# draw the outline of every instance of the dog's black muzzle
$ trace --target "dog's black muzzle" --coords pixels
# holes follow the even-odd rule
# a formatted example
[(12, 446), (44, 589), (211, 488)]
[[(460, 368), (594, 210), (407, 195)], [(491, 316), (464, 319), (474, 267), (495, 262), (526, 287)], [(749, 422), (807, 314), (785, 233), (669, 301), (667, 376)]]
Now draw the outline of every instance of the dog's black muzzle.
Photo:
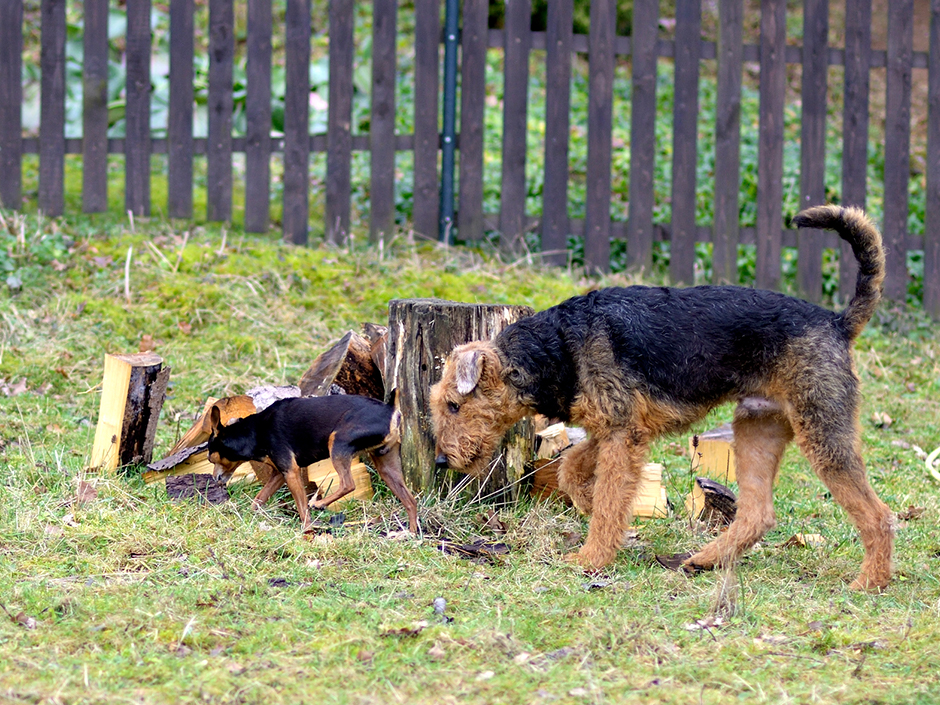
[(447, 456), (443, 454), (436, 456), (435, 463), (436, 469), (441, 470), (446, 470), (449, 466), (449, 462)]

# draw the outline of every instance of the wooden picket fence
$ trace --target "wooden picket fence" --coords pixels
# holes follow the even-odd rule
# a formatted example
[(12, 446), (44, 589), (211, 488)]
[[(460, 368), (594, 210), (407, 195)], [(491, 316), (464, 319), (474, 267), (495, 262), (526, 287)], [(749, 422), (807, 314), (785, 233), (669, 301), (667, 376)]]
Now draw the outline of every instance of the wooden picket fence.
[[(786, 45), (786, 0), (761, 0), (760, 44), (743, 43), (743, 0), (719, 0), (719, 41), (701, 39), (701, 0), (676, 0), (674, 40), (659, 40), (659, 0), (634, 0), (631, 36), (617, 36), (615, 0), (592, 0), (589, 34), (572, 32), (573, 0), (550, 0), (546, 32), (531, 31), (531, 0), (506, 0), (503, 29), (488, 29), (488, 0), (461, 0), (459, 172), (456, 230), (464, 241), (496, 229), (507, 252), (517, 252), (527, 229), (538, 228), (546, 260), (564, 263), (569, 234), (583, 235), (585, 263), (592, 270), (608, 269), (611, 239), (625, 239), (629, 265), (649, 270), (655, 239), (670, 239), (670, 276), (677, 283), (692, 282), (696, 241), (712, 241), (714, 280), (736, 282), (737, 244), (756, 243), (756, 285), (773, 289), (781, 284), (781, 247), (798, 246), (798, 282), (803, 297), (821, 298), (823, 247), (841, 248), (840, 289), (845, 295), (855, 288), (852, 252), (833, 235), (786, 230), (782, 212), (786, 64), (802, 64), (801, 204), (823, 203), (828, 66), (844, 66), (843, 203), (865, 205), (871, 68), (886, 67), (886, 100), (883, 227), (888, 265), (886, 296), (903, 301), (907, 290), (906, 252), (924, 251), (924, 305), (940, 317), (940, 3), (931, 2), (930, 52), (913, 52), (913, 0), (890, 1), (887, 51), (871, 50), (871, 0), (845, 0), (845, 47), (828, 47), (828, 0), (803, 0), (803, 46)], [(440, 220), (440, 61), (442, 0), (414, 0), (414, 134), (395, 134), (397, 0), (374, 0), (370, 134), (352, 135), (354, 0), (329, 1), (329, 104), (327, 133), (309, 135), (310, 0), (286, 0), (285, 39), (286, 92), (283, 136), (271, 137), (272, 0), (248, 1), (246, 134), (232, 137), (234, 29), (233, 0), (209, 0), (209, 137), (193, 138), (194, 0), (170, 0), (170, 102), (167, 138), (153, 139), (150, 129), (150, 0), (126, 0), (126, 138), (107, 138), (108, 0), (84, 0), (84, 138), (65, 140), (65, 0), (42, 0), (41, 119), (39, 139), (21, 137), (23, 0), (3, 0), (0, 7), (0, 202), (16, 209), (21, 201), (21, 155), (39, 153), (39, 207), (52, 216), (64, 210), (64, 155), (83, 154), (83, 208), (91, 213), (107, 207), (107, 154), (125, 155), (126, 209), (142, 216), (150, 211), (150, 154), (168, 154), (168, 216), (192, 218), (194, 157), (206, 155), (209, 220), (232, 219), (233, 152), (246, 154), (244, 228), (255, 232), (268, 229), (272, 153), (283, 159), (283, 235), (290, 242), (305, 243), (308, 239), (310, 154), (326, 151), (325, 239), (341, 243), (350, 229), (352, 152), (370, 151), (370, 235), (374, 241), (395, 229), (395, 152), (414, 151), (413, 230), (436, 238)], [(717, 60), (717, 92), (714, 223), (704, 228), (695, 221), (699, 65), (704, 60)], [(483, 213), (485, 55), (490, 48), (505, 52), (500, 213)], [(740, 112), (744, 62), (760, 63), (760, 121), (756, 228), (740, 228)], [(915, 66), (929, 69), (926, 236), (907, 233), (910, 151), (911, 77)], [(587, 189), (584, 220), (568, 218), (570, 85), (573, 54), (587, 54), (589, 66)], [(628, 222), (611, 221), (613, 67), (620, 57), (630, 57), (632, 88)], [(526, 121), (530, 53), (544, 49), (547, 81), (542, 218), (526, 214)], [(671, 56), (675, 65), (671, 205), (671, 223), (653, 223), (657, 59)]]

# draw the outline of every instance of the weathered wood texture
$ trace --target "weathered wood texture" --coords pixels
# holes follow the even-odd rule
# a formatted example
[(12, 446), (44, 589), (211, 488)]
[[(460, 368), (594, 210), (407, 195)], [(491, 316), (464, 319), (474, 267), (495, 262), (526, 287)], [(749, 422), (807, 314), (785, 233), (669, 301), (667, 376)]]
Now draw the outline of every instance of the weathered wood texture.
[(924, 287), (924, 306), (928, 313), (936, 319), (940, 319), (940, 0), (931, 0), (930, 39), (930, 63), (928, 96), (929, 104), (928, 127), (927, 188), (924, 267), (925, 274)]
[(233, 182), (232, 169), (232, 114), (234, 102), (232, 85), (234, 50), (234, 10), (232, 0), (209, 0), (209, 53), (212, 58), (209, 68), (208, 105), (207, 180), (214, 187), (207, 192), (207, 219), (211, 221), (227, 221), (231, 219)]
[(0, 93), (5, 97), (0, 102), (0, 207), (12, 209), (20, 208), (22, 184), (21, 159), (22, 155), (22, 78), (23, 2), (0, 2)]
[(244, 227), (247, 232), (267, 232), (270, 217), (271, 103), (271, 75), (272, 49), (271, 40), (273, 19), (271, 0), (252, 0), (248, 3), (246, 87), (245, 204)]
[(194, 154), (193, 128), (194, 74), (194, 0), (170, 0), (170, 88), (167, 132), (168, 192), (167, 212), (171, 218), (191, 218), (193, 214), (193, 176)]
[(125, 355), (106, 355), (105, 359), (99, 415), (91, 458), (91, 467), (108, 471), (124, 466), (145, 464), (151, 461), (157, 423), (164, 402), (170, 369), (163, 366), (163, 359), (151, 352)]
[[(801, 138), (801, 196), (800, 207), (804, 208), (825, 203), (825, 144), (827, 107), (826, 103), (828, 64), (828, 0), (804, 0)], [(798, 259), (798, 283), (801, 297), (818, 303), (822, 298), (823, 239), (821, 231), (813, 229), (800, 229), (797, 235), (799, 252)]]
[(108, 122), (108, 4), (107, 0), (84, 0), (83, 70), (83, 128), (82, 199), (84, 212), (101, 212), (107, 210)]
[(384, 400), (385, 394), (382, 374), (373, 356), (373, 344), (369, 340), (353, 331), (349, 331), (337, 342), (319, 356), (301, 378), (299, 385), (302, 396), (324, 396), (334, 393), (354, 394)]
[(354, 8), (353, 0), (332, 0), (329, 5), (330, 48), (329, 57), (329, 90), (327, 148), (327, 173), (325, 215), (325, 230), (327, 243), (345, 244), (350, 225), (352, 121)]
[(310, 34), (311, 22), (310, 0), (288, 0), (286, 13), (285, 60), (284, 143), (284, 179), (282, 228), (284, 240), (296, 244), (306, 244), (308, 236), (309, 200), (309, 100)]
[(459, 186), (457, 223), (459, 237), (466, 241), (477, 241), (484, 235), (483, 205), (483, 136), (486, 87), (485, 78), (487, 42), (488, 0), (465, 0), (463, 4), (463, 23), (461, 35), (461, 85)]
[(57, 216), (64, 212), (65, 108), (65, 75), (66, 5), (65, 0), (41, 0), (41, 52), (40, 56), (41, 78), (39, 197), (39, 207), (46, 215)]
[(395, 175), (395, 128), (396, 38), (397, 0), (373, 0), (372, 44), (373, 60), (370, 127), (370, 242), (389, 241), (395, 235), (395, 206), (394, 197)]
[(150, 95), (151, 83), (150, 68), (151, 30), (150, 26), (151, 10), (151, 0), (127, 0), (127, 6), (125, 144), (125, 209), (137, 216), (150, 216), (150, 157), (152, 149), (150, 127)]
[(414, 121), (415, 125), (413, 226), (416, 233), (430, 239), (437, 239), (440, 198), (438, 175), (439, 119), (438, 103), (439, 82), (439, 40), (441, 32), (440, 0), (415, 0), (415, 14)]
[[(509, 324), (534, 312), (529, 307), (458, 303), (434, 299), (392, 300), (389, 305), (389, 347), (386, 368), (386, 402), (396, 399), (403, 418), (402, 441), (402, 461), (409, 486), (416, 492), (435, 493), (445, 489), (454, 479), (449, 470), (447, 476), (439, 475), (435, 467), (435, 441), (430, 417), (429, 396), (430, 387), (439, 380), (444, 362), (455, 346), (475, 340), (491, 339)], [(534, 447), (533, 427), (530, 420), (524, 420), (508, 431), (489, 480), (481, 486), (471, 483), (473, 491), (485, 496), (496, 494), (517, 495), (526, 462), (531, 460)]]

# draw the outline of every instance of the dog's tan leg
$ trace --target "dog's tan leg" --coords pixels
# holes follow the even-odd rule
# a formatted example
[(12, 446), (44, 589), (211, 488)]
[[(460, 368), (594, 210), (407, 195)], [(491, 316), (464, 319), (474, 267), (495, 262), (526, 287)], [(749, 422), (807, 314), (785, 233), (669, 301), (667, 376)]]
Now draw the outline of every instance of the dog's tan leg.
[(764, 408), (749, 407), (746, 403), (737, 408), (733, 424), (736, 474), (739, 490), (736, 517), (727, 530), (684, 563), (690, 568), (710, 569), (716, 566), (729, 567), (749, 548), (762, 538), (776, 523), (772, 500), (773, 486), (786, 445), (793, 438), (793, 432), (780, 407), (764, 400)]
[(632, 507), (648, 447), (645, 442), (636, 442), (631, 431), (615, 430), (596, 440), (596, 464), (591, 516), (587, 540), (577, 555), (577, 562), (586, 569), (599, 569), (613, 561), (622, 543), (624, 532), (630, 523)]
[(285, 478), (283, 474), (278, 471), (274, 471), (269, 479), (255, 497), (252, 502), (252, 509), (256, 510), (269, 501), (276, 491), (285, 484)]
[(369, 454), (372, 459), (378, 473), (391, 491), (402, 504), (407, 512), (409, 524), (409, 531), (416, 534), (418, 529), (417, 516), (417, 504), (415, 498), (409, 490), (404, 481), (401, 462), (400, 445), (397, 444), (381, 455), (376, 451)]
[(595, 480), (595, 468), (597, 461), (597, 445), (593, 438), (589, 438), (573, 447), (564, 454), (558, 472), (558, 483), (559, 489), (568, 495), (576, 507), (584, 514), (591, 514), (592, 510)]
[(858, 428), (849, 438), (823, 437), (810, 428), (797, 430), (797, 441), (809, 459), (814, 470), (830, 491), (833, 497), (845, 510), (859, 531), (866, 552), (858, 576), (850, 586), (854, 589), (879, 591), (887, 586), (891, 578), (893, 542), (896, 523), (894, 515), (889, 508), (877, 495), (868, 481), (863, 460), (859, 450), (860, 441)]
[(340, 487), (329, 495), (319, 500), (311, 502), (310, 506), (317, 509), (323, 509), (332, 503), (352, 492), (356, 488), (351, 473), (352, 456), (331, 452), (331, 460), (340, 480)]
[(297, 507), (300, 517), (302, 525), (302, 530), (306, 531), (311, 525), (309, 510), (307, 503), (306, 486), (304, 482), (302, 469), (294, 462), (291, 467), (284, 474), (285, 480)]

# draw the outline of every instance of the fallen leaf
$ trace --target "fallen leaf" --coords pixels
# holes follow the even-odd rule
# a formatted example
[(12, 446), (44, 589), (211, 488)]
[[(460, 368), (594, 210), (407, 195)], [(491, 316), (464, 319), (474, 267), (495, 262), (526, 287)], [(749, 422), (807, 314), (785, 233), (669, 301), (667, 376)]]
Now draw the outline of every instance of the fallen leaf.
[(62, 523), (70, 527), (77, 527), (80, 525), (75, 521), (74, 514), (70, 513), (62, 516)]
[(230, 662), (226, 665), (226, 668), (230, 674), (235, 675), (240, 675), (246, 671), (246, 667), (239, 663), (234, 661)]
[(370, 663), (372, 660), (374, 655), (372, 651), (363, 649), (357, 652), (357, 659), (361, 662), (366, 663)]
[(685, 553), (665, 555), (659, 555), (655, 557), (657, 562), (666, 569), (679, 571), (684, 568), (683, 563), (694, 554), (691, 552), (685, 552)]
[(898, 512), (897, 517), (901, 520), (915, 520), (920, 518), (925, 511), (925, 507), (919, 507), (911, 505), (905, 510)]
[(26, 629), (32, 630), (37, 627), (37, 622), (35, 618), (27, 615), (23, 612), (19, 612), (14, 619), (15, 622)]
[(113, 262), (113, 258), (109, 255), (107, 256), (96, 256), (92, 258), (93, 263), (100, 269), (106, 268)]
[(178, 328), (182, 334), (187, 335), (191, 334), (192, 330), (192, 325), (188, 322), (182, 321), (178, 321)]
[(404, 627), (386, 630), (380, 633), (380, 636), (387, 637), (400, 637), (411, 638), (415, 637), (423, 631), (428, 625), (427, 621), (422, 620), (418, 622), (411, 627)]
[(458, 544), (443, 538), (438, 544), (438, 548), (445, 553), (471, 559), (481, 559), (495, 562), (499, 560), (499, 556), (508, 554), (510, 549), (505, 543), (493, 543), (480, 540), (474, 542), (470, 544)]
[(484, 671), (477, 675), (476, 680), (479, 681), (483, 681), (492, 679), (495, 675), (495, 672), (488, 670), (489, 671)]
[(482, 525), (483, 529), (498, 535), (504, 535), (507, 531), (507, 527), (500, 519), (495, 509), (490, 508), (488, 514), (480, 514), (478, 517)]
[(709, 630), (724, 625), (725, 622), (723, 618), (719, 616), (709, 616), (702, 619), (697, 620), (693, 623), (687, 624), (683, 627), (688, 631)]
[(879, 428), (886, 429), (890, 427), (893, 423), (893, 419), (886, 413), (877, 411), (872, 414), (872, 421), (875, 426)]
[(781, 544), (782, 548), (798, 547), (821, 548), (826, 544), (826, 539), (822, 536), (818, 534), (806, 534), (798, 533), (788, 539)]
[(139, 352), (147, 352), (155, 350), (155, 343), (152, 334), (143, 334), (139, 344)]
[(84, 480), (79, 480), (77, 485), (76, 500), (80, 505), (94, 501), (98, 496), (98, 492), (94, 485)]
[(446, 652), (439, 644), (435, 644), (428, 650), (427, 654), (429, 658), (435, 661), (442, 660), (446, 657)]

